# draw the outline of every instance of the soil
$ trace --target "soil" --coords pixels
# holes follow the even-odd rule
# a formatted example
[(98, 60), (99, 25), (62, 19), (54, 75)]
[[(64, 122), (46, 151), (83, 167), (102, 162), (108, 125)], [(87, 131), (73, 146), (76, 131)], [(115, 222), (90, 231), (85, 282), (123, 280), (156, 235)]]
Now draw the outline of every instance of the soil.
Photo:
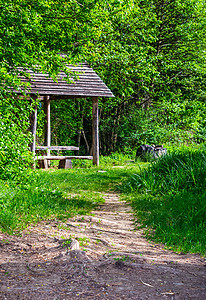
[(101, 205), (89, 216), (77, 216), (64, 222), (57, 221), (43, 222), (34, 227), (30, 226), (19, 236), (10, 236), (0, 233), (0, 299), (47, 299), (51, 300), (76, 299), (153, 299), (196, 299), (201, 300), (206, 299), (206, 267), (205, 260), (198, 255), (186, 254), (180, 254), (164, 249), (163, 245), (155, 244), (146, 240), (141, 230), (135, 230), (132, 210), (126, 203), (118, 200), (118, 195), (112, 194), (104, 194), (105, 203)]

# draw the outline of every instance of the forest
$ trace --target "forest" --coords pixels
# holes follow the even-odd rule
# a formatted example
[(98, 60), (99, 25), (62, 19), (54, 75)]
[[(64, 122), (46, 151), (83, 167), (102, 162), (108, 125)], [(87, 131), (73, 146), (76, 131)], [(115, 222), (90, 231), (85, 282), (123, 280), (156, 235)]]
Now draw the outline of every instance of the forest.
[[(14, 233), (24, 228), (30, 223), (51, 217), (58, 210), (56, 218), (68, 217), (76, 209), (63, 201), (64, 188), (60, 182), (63, 173), (57, 173), (57, 182), (48, 186), (46, 182), (52, 182), (52, 173), (43, 173), (32, 169), (33, 156), (29, 148), (32, 138), (30, 131), (30, 116), (34, 109), (34, 103), (30, 102), (26, 94), (18, 98), (13, 90), (18, 91), (22, 86), (19, 77), (18, 67), (46, 73), (54, 80), (65, 66), (59, 53), (65, 54), (68, 65), (87, 61), (114, 94), (116, 98), (99, 98), (100, 168), (106, 168), (109, 173), (108, 182), (113, 178), (112, 165), (130, 164), (131, 168), (124, 172), (118, 171), (114, 180), (112, 189), (117, 190), (133, 207), (137, 213), (136, 217), (142, 224), (157, 229), (153, 238), (177, 249), (205, 254), (206, 206), (205, 200), (206, 172), (205, 160), (206, 126), (206, 10), (205, 0), (70, 0), (0, 0), (0, 185), (0, 227), (3, 232)], [(52, 145), (79, 145), (81, 155), (91, 155), (92, 139), (91, 131), (92, 113), (91, 99), (66, 99), (51, 102), (51, 127)], [(139, 163), (134, 161), (136, 150), (141, 144), (162, 145), (168, 149), (168, 154), (155, 162), (145, 162), (139, 170)], [(37, 141), (40, 146), (43, 142), (45, 115), (38, 97), (35, 103), (38, 107)], [(77, 168), (83, 168), (85, 172), (93, 172), (98, 175), (95, 167), (83, 161), (74, 163), (74, 168), (81, 183), (82, 171)], [(146, 234), (151, 237), (151, 231)]]

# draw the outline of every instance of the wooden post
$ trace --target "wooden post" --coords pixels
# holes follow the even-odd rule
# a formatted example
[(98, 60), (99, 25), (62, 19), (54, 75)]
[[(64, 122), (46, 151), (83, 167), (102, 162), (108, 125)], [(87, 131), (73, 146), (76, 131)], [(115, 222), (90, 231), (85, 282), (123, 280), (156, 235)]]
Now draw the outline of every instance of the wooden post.
[(93, 159), (93, 164), (99, 166), (99, 127), (99, 120), (98, 103), (98, 97), (93, 97), (92, 100), (92, 112), (93, 116), (92, 125), (92, 141)]
[(36, 135), (37, 121), (37, 106), (36, 104), (33, 112), (31, 116), (31, 131), (33, 138), (33, 142), (31, 144), (31, 150), (35, 156), (36, 139)]
[[(44, 144), (45, 146), (50, 147), (51, 145), (51, 129), (50, 112), (50, 103), (49, 96), (45, 96), (44, 99), (44, 111), (46, 115), (45, 133), (44, 140)], [(50, 150), (47, 150), (47, 156), (50, 156)]]

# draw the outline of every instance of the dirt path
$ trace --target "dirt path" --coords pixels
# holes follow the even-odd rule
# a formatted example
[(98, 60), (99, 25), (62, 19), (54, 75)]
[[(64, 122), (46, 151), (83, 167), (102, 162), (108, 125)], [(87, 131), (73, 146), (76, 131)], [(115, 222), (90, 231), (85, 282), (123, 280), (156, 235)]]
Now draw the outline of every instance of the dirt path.
[(21, 237), (0, 235), (0, 299), (47, 299), (51, 300), (76, 299), (172, 299), (191, 299), (206, 300), (206, 267), (204, 259), (197, 255), (179, 255), (173, 252), (165, 250), (159, 245), (147, 242), (142, 236), (141, 231), (134, 231), (132, 210), (126, 203), (118, 201), (118, 196), (113, 194), (105, 194), (105, 204), (101, 205), (98, 210), (93, 212), (92, 216), (78, 217), (68, 220), (64, 223), (60, 222), (43, 222), (35, 227), (31, 227), (24, 231)]

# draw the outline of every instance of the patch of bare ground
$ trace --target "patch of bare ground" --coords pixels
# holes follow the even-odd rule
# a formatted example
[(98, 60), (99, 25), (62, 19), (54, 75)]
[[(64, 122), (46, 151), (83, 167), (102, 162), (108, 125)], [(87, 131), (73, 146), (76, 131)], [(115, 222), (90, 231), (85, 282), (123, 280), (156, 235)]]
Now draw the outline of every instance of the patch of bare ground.
[(198, 255), (186, 254), (178, 254), (164, 249), (163, 246), (148, 242), (143, 236), (140, 230), (135, 231), (131, 208), (124, 202), (120, 202), (116, 194), (105, 194), (105, 203), (99, 206), (98, 210), (94, 211), (91, 216), (78, 216), (64, 222), (42, 222), (36, 226), (27, 228), (20, 237), (0, 234), (0, 299), (98, 299), (195, 299), (202, 300), (206, 299), (206, 269), (204, 259)]

